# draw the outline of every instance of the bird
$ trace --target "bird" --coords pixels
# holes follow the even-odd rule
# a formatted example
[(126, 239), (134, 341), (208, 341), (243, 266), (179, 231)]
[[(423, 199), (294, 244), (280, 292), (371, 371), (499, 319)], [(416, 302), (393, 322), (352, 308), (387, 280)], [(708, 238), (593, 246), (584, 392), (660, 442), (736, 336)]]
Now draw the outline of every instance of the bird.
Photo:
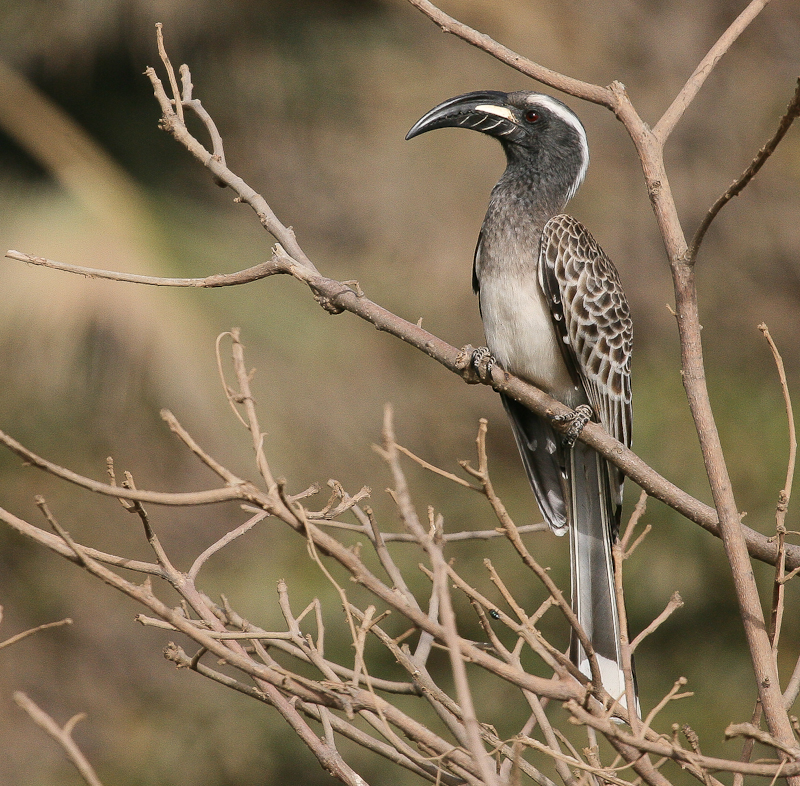
[[(452, 98), (431, 109), (408, 131), (407, 140), (432, 130), (450, 127), (471, 129), (497, 139), (505, 152), (507, 167), (492, 191), (474, 255), (473, 288), (477, 296), (487, 345), (473, 354), (472, 363), (490, 372), (493, 364), (534, 385), (573, 410), (567, 435), (511, 397), (501, 394), (525, 470), (542, 515), (554, 533), (570, 536), (572, 607), (595, 652), (604, 689), (627, 709), (612, 547), (619, 533), (624, 475), (592, 448), (575, 439), (589, 418), (600, 423), (607, 432), (628, 447), (631, 443), (632, 413), (631, 387), (632, 319), (616, 268), (583, 224), (563, 211), (583, 181), (590, 161), (586, 130), (576, 114), (556, 97), (530, 91), (501, 92), (492, 90), (472, 92)], [(591, 677), (590, 661), (573, 630), (569, 657), (586, 677)]]

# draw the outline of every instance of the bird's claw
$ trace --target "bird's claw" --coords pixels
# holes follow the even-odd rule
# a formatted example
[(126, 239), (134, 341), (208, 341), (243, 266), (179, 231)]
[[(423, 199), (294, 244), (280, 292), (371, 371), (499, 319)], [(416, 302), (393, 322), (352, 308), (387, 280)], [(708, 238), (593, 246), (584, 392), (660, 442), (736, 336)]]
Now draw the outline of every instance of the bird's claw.
[(460, 351), (456, 363), (464, 378), (469, 384), (491, 384), (493, 368), (496, 364), (496, 360), (487, 347), (474, 348), (470, 345), (466, 345)]
[(483, 346), (478, 348), (473, 351), (471, 359), (471, 364), (482, 381), (490, 381), (492, 373), (496, 360), (487, 347)]
[(561, 423), (567, 422), (570, 423), (569, 427), (562, 436), (567, 447), (572, 447), (585, 426), (593, 418), (593, 411), (591, 407), (585, 404), (581, 404), (575, 408), (575, 410), (566, 414), (553, 416), (554, 422)]

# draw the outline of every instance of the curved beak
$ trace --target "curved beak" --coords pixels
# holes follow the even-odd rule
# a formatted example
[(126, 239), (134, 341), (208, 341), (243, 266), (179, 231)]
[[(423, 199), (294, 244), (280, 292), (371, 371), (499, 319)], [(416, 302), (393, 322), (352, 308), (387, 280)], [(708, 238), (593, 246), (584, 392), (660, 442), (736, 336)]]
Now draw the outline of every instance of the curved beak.
[(414, 124), (406, 136), (408, 140), (434, 129), (449, 127), (467, 128), (511, 141), (522, 132), (515, 115), (514, 109), (507, 103), (507, 94), (499, 91), (478, 91), (452, 98), (433, 108)]

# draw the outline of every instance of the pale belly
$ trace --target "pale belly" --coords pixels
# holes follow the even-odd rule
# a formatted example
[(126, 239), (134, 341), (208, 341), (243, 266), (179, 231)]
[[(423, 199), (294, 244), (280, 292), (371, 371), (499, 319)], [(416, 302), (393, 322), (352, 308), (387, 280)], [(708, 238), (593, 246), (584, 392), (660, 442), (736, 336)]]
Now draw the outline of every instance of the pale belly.
[(488, 349), (505, 370), (532, 383), (569, 406), (573, 407), (586, 401), (582, 389), (576, 388), (569, 374), (558, 344), (560, 340), (553, 326), (544, 295), (533, 275), (521, 281), (517, 279), (512, 286), (502, 277), (482, 275), (480, 293), (481, 312)]

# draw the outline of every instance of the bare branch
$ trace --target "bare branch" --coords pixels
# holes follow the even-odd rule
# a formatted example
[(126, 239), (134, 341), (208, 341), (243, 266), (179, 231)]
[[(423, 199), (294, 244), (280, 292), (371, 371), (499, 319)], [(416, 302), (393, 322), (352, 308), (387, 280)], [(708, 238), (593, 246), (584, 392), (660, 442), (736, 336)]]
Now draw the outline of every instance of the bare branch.
[(446, 471), (433, 465), (419, 457), (403, 446), (398, 444), (396, 447), (399, 451), (426, 469), (432, 472), (448, 479), (467, 488), (480, 491), (480, 488), (459, 477), (452, 473)]
[(240, 340), (240, 330), (236, 328), (231, 330), (229, 334), (232, 341), (232, 356), (238, 385), (237, 402), (243, 406), (246, 416), (246, 425), (251, 434), (257, 465), (260, 473), (267, 486), (267, 491), (270, 496), (276, 494), (277, 484), (269, 467), (263, 448), (263, 435), (260, 427), (250, 384), (251, 379), (254, 372), (249, 372), (244, 361), (244, 348)]
[(800, 694), (800, 658), (799, 656), (783, 696), (785, 705), (787, 709), (790, 709), (794, 704)]
[(448, 15), (427, 0), (407, 0), (416, 8), (429, 18), (445, 32), (452, 34), (524, 74), (542, 83), (572, 95), (613, 109), (616, 103), (613, 92), (609, 89), (581, 81), (551, 70), (538, 64), (498, 43), (485, 34), (478, 32)]
[(4, 432), (0, 431), (0, 443), (4, 444), (26, 462), (62, 479), (96, 493), (118, 498), (164, 505), (187, 506), (209, 504), (239, 499), (249, 499), (246, 489), (250, 484), (243, 484), (236, 488), (223, 488), (197, 492), (188, 492), (168, 493), (129, 489), (92, 480), (51, 462), (30, 451)]
[[(183, 106), (192, 110), (204, 125), (209, 133), (212, 143), (212, 155), (225, 165), (225, 156), (222, 138), (212, 117), (202, 105), (199, 99), (193, 97), (193, 86), (189, 69), (186, 65), (182, 65), (179, 70), (182, 84), (181, 102)], [(224, 182), (218, 181), (219, 185), (224, 186)]]
[(635, 651), (636, 647), (649, 635), (655, 631), (673, 612), (682, 607), (684, 603), (678, 591), (674, 592), (665, 608), (649, 625), (636, 636), (630, 646), (631, 652)]
[[(78, 561), (74, 553), (58, 536), (37, 527), (0, 507), (0, 519), (21, 534), (60, 555), (74, 562)], [(126, 568), (146, 575), (163, 576), (163, 571), (161, 567), (155, 564), (121, 557), (86, 547), (86, 551), (94, 560), (110, 566)]]
[(209, 558), (234, 540), (249, 531), (254, 526), (268, 516), (268, 513), (261, 511), (233, 530), (227, 533), (198, 556), (192, 565), (187, 575), (193, 582), (196, 578), (198, 573), (201, 568)]
[(56, 722), (23, 692), (17, 691), (13, 696), (15, 703), (28, 714), (35, 723), (57, 741), (88, 786), (103, 786), (91, 765), (72, 738), (71, 733), (76, 723), (85, 718), (85, 714), (79, 714), (72, 717), (62, 729)]
[(447, 566), (440, 549), (434, 546), (426, 549), (432, 559), (434, 571), (434, 592), (439, 595), (443, 628), (450, 658), (450, 662), (466, 734), (468, 748), (478, 765), (483, 782), (488, 786), (499, 786), (493, 764), (482, 743), (480, 729), (461, 651), (455, 617), (447, 582)]
[(397, 567), (388, 550), (385, 545), (385, 540), (384, 536), (379, 529), (371, 507), (364, 510), (371, 528), (373, 546), (381, 564), (395, 587), (407, 598), (408, 602), (414, 605), (419, 606), (418, 602), (408, 587), (406, 582), (401, 572)]
[[(687, 262), (692, 265), (695, 261), (701, 244), (711, 224), (724, 206), (744, 189), (755, 176), (774, 151), (800, 113), (800, 79), (798, 79), (794, 95), (772, 138), (761, 149), (747, 168), (715, 202), (707, 213), (696, 231), (686, 254)], [(759, 2), (763, 6), (769, 0), (754, 0), (751, 6)]]
[(200, 278), (178, 278), (160, 277), (126, 273), (115, 271), (92, 268), (59, 262), (42, 257), (13, 250), (8, 250), (5, 255), (7, 258), (33, 265), (76, 274), (84, 277), (155, 286), (163, 286), (183, 288), (211, 288), (242, 285), (274, 275), (291, 272), (285, 258), (274, 255), (270, 260), (240, 271), (228, 274), (215, 274)]
[[(351, 288), (340, 282), (323, 278), (310, 278), (296, 267), (278, 272), (289, 272), (307, 282), (331, 308), (347, 310), (416, 347), (459, 375), (464, 371), (459, 360), (462, 352), (414, 324), (400, 318), (364, 297), (358, 297)], [(671, 483), (641, 460), (637, 455), (607, 434), (599, 424), (589, 422), (579, 437), (611, 461), (651, 496), (663, 502), (716, 536), (720, 537), (716, 511)], [(514, 398), (533, 411), (546, 417), (568, 413), (569, 409), (543, 392), (495, 367), (492, 379), (493, 388)], [(748, 527), (741, 527), (749, 551), (755, 559), (774, 565), (777, 558), (777, 547), (764, 536)], [(800, 567), (800, 546), (787, 546), (787, 568)], [(140, 501), (162, 504), (194, 504), (181, 497), (166, 501), (149, 496)], [(236, 495), (225, 494), (220, 498), (210, 492), (202, 492), (210, 496), (202, 504), (236, 498)], [(14, 450), (9, 437), (0, 433), (0, 440)]]
[[(222, 157), (211, 153), (190, 134), (183, 121), (176, 113), (154, 69), (148, 67), (145, 72), (153, 87), (155, 96), (162, 112), (161, 127), (168, 132), (205, 166), (209, 169), (218, 181), (231, 188), (237, 194), (238, 200), (251, 206), (263, 226), (278, 242), (286, 251), (295, 264), (301, 266), (312, 275), (317, 275), (318, 271), (302, 250), (296, 240), (293, 230), (281, 223), (263, 197), (227, 168)], [(182, 75), (185, 80), (191, 81), (191, 76), (187, 68)]]
[(182, 103), (174, 70), (166, 51), (163, 38), (163, 27), (162, 23), (156, 23), (156, 32), (158, 52), (164, 66), (167, 71), (171, 89), (173, 94), (173, 103), (178, 118), (182, 124), (184, 119)]
[[(623, 566), (625, 554), (621, 541), (617, 540), (612, 547), (614, 589), (617, 600), (620, 634), (621, 665), (624, 677), (624, 691), (625, 705), (628, 710), (629, 721), (634, 735), (639, 735), (641, 722), (633, 671), (633, 648), (630, 642), (629, 635), (623, 584)], [(618, 700), (621, 704), (622, 696), (614, 696)]]
[[(493, 529), (489, 530), (469, 530), (458, 532), (445, 532), (442, 537), (445, 543), (452, 542), (474, 540), (487, 540), (506, 537), (505, 531), (501, 529)], [(408, 533), (384, 532), (382, 536), (385, 542), (416, 543), (414, 537)], [(516, 527), (519, 534), (539, 533), (550, 531), (548, 526), (544, 521), (535, 524), (523, 525)]]
[(776, 749), (781, 750), (788, 754), (797, 760), (800, 759), (800, 747), (796, 746), (786, 746), (767, 733), (748, 723), (740, 723), (738, 724), (730, 724), (725, 730), (725, 735), (726, 739), (742, 736), (750, 738)]
[(174, 414), (167, 409), (162, 409), (160, 415), (169, 427), (194, 454), (207, 466), (231, 486), (241, 485), (244, 481), (228, 470), (202, 449), (194, 439), (180, 424)]
[(664, 740), (654, 741), (635, 738), (608, 719), (597, 718), (572, 701), (567, 703), (568, 708), (581, 722), (592, 726), (603, 733), (612, 743), (619, 742), (637, 750), (672, 759), (700, 771), (717, 772), (737, 772), (764, 777), (797, 776), (800, 772), (800, 761), (789, 763), (784, 762), (766, 763), (747, 763), (707, 756), (683, 749), (674, 744), (668, 744)]
[(12, 636), (0, 642), (0, 649), (10, 646), (32, 635), (44, 630), (65, 625), (71, 625), (74, 621), (70, 618), (65, 618), (56, 622), (45, 623)]
[(639, 536), (633, 546), (629, 548), (629, 544), (632, 537), (639, 522), (646, 511), (647, 500), (647, 496), (646, 492), (642, 491), (630, 517), (624, 533), (621, 538), (622, 547), (627, 558), (633, 551), (641, 540), (643, 536)]
[[(792, 489), (796, 463), (797, 449), (797, 438), (791, 396), (783, 360), (772, 338), (766, 325), (762, 323), (758, 326), (768, 343), (777, 367), (787, 418), (787, 426), (789, 442), (789, 451), (786, 476), (784, 487), (779, 494), (779, 500), (776, 515), (776, 524), (779, 529), (784, 525)], [(800, 78), (795, 98), (798, 114), (800, 114)]]
[(686, 677), (680, 677), (673, 685), (671, 689), (651, 711), (644, 720), (639, 736), (644, 736), (648, 729), (650, 729), (653, 721), (663, 708), (671, 701), (677, 700), (693, 696), (693, 692), (688, 692), (678, 693), (687, 683)]
[(693, 100), (716, 65), (737, 39), (769, 2), (769, 0), (752, 0), (715, 43), (698, 65), (682, 89), (653, 129), (654, 135), (663, 145), (689, 105)]

